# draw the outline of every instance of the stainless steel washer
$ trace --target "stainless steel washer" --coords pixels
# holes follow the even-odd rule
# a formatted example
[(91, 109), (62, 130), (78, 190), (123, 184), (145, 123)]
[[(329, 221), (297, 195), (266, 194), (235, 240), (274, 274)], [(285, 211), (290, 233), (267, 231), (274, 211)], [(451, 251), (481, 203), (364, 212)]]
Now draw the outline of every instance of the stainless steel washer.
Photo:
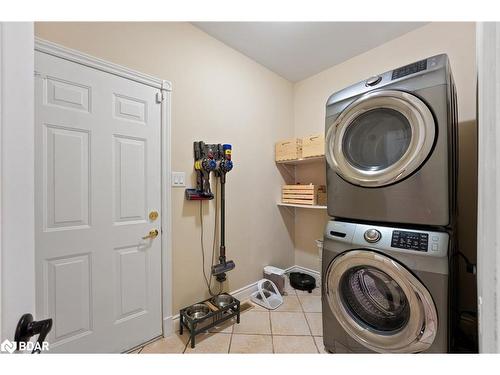
[(370, 78), (334, 94), (328, 100), (326, 108), (326, 156), (327, 160), (328, 214), (333, 217), (371, 221), (444, 226), (449, 226), (455, 210), (457, 162), (457, 118), (455, 89), (447, 55), (438, 55)]
[(449, 237), (448, 233), (352, 223), (332, 220), (327, 225), (324, 236), (322, 272), (323, 335), (325, 348), (332, 352), (356, 352), (407, 353), (425, 352), (444, 353), (448, 352), (448, 267)]

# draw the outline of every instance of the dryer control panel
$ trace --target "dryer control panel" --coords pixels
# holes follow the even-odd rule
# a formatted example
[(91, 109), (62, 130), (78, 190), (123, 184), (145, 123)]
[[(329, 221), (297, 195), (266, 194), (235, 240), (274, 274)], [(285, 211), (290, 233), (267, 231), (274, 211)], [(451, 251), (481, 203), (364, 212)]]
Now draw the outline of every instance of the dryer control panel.
[(392, 80), (393, 80), (412, 74), (422, 71), (427, 69), (427, 59), (426, 59), (395, 69), (392, 73)]

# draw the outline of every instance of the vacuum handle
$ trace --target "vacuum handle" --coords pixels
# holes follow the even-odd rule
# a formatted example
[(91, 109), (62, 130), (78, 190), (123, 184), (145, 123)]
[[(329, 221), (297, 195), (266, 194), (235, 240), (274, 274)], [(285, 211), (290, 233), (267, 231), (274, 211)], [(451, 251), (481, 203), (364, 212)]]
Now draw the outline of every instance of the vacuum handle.
[(220, 207), (220, 225), (221, 223), (220, 232), (220, 257), (224, 259), (225, 259), (225, 180), (224, 182), (221, 178), (221, 186)]

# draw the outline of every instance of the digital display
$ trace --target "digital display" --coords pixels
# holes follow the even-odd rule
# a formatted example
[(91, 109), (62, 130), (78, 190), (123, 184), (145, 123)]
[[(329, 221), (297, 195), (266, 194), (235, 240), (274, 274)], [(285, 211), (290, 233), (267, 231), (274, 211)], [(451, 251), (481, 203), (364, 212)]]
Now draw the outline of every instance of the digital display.
[(423, 70), (427, 69), (427, 60), (421, 60), (421, 61), (399, 68), (393, 71), (392, 76), (392, 80), (396, 79), (412, 74), (416, 73)]
[(426, 233), (413, 232), (396, 230), (392, 232), (391, 247), (403, 249), (407, 249), (428, 252), (428, 234)]

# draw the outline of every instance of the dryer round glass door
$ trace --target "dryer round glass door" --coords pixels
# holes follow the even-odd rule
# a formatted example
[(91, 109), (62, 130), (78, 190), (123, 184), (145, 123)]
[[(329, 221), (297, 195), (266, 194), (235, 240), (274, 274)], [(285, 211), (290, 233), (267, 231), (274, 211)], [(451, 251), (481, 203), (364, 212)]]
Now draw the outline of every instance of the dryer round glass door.
[(338, 255), (328, 267), (325, 277), (326, 287), (326, 296), (329, 306), (339, 323), (350, 336), (365, 347), (376, 352), (409, 353), (422, 352), (431, 346), (436, 335), (438, 322), (436, 309), (431, 296), (423, 284), (408, 270), (398, 262), (380, 253), (368, 250), (351, 250)]
[(430, 110), (419, 98), (406, 92), (388, 90), (372, 92), (364, 95), (349, 105), (329, 128), (326, 137), (327, 150), (326, 155), (329, 165), (344, 179), (356, 185), (370, 187), (379, 187), (394, 183), (409, 176), (418, 169), (427, 158), (435, 141), (436, 131), (434, 119)]

